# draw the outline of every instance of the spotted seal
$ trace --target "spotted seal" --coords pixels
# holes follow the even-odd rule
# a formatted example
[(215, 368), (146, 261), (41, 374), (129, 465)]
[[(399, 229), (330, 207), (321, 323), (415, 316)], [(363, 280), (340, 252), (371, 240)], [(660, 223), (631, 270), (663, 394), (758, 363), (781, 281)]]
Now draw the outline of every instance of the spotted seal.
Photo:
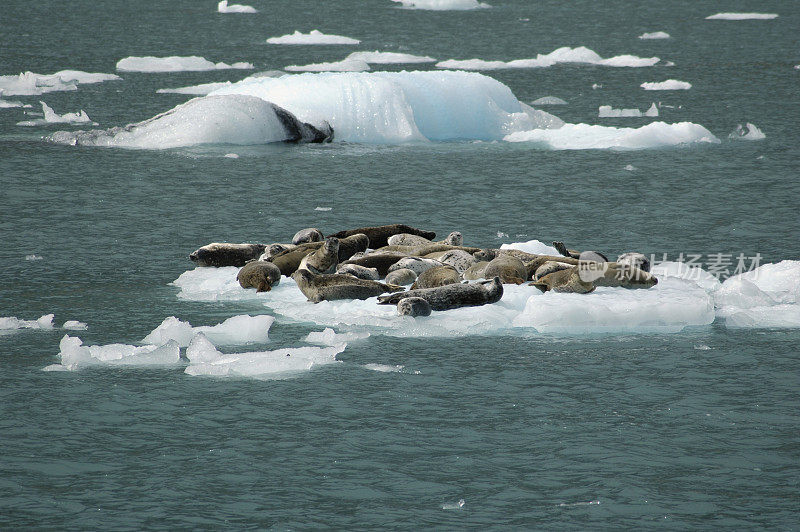
[(548, 274), (535, 281), (528, 284), (538, 288), (543, 292), (550, 291), (564, 293), (589, 293), (595, 290), (595, 286), (592, 282), (583, 280), (580, 275), (577, 266), (571, 266), (571, 267)]
[(603, 254), (599, 252), (593, 251), (583, 251), (583, 252), (566, 248), (565, 244), (561, 241), (553, 241), (552, 243), (554, 248), (563, 256), (575, 259), (581, 259), (583, 254), (588, 253), (593, 253), (600, 257), (603, 262), (609, 262), (607, 257)]
[(389, 272), (390, 267), (394, 265), (399, 260), (406, 257), (407, 255), (399, 253), (371, 253), (355, 259), (350, 259), (342, 263), (345, 264), (355, 264), (369, 268), (375, 268), (378, 270), (380, 277), (385, 277)]
[[(336, 274), (348, 274), (361, 279), (372, 280), (378, 281), (380, 277), (376, 268), (368, 268), (354, 264), (340, 264), (336, 270)], [(388, 281), (386, 282), (390, 284), (400, 284), (398, 283), (391, 283)]]
[(334, 272), (338, 263), (339, 239), (334, 237), (328, 237), (320, 248), (304, 256), (297, 269), (307, 269), (316, 274), (328, 274)]
[(405, 268), (410, 269), (415, 272), (418, 276), (426, 270), (438, 266), (442, 266), (441, 262), (431, 259), (427, 259), (415, 256), (413, 257), (404, 257), (399, 260), (389, 268), (389, 272)]
[(403, 224), (392, 224), (390, 225), (363, 227), (356, 229), (340, 231), (328, 236), (333, 236), (341, 239), (354, 234), (361, 233), (366, 234), (369, 239), (371, 249), (376, 249), (388, 245), (388, 238), (394, 235), (404, 233), (421, 236), (429, 240), (435, 238), (436, 233), (419, 229)]
[(406, 268), (402, 268), (390, 272), (386, 275), (385, 280), (386, 284), (403, 285), (401, 286), (410, 285), (415, 282), (418, 276), (413, 270)]
[(267, 261), (274, 257), (278, 255), (286, 252), (297, 247), (297, 246), (293, 244), (274, 243), (268, 246), (267, 246), (263, 254), (259, 258), (258, 260)]
[(430, 305), (432, 310), (440, 311), (468, 306), (479, 306), (494, 303), (501, 299), (503, 294), (503, 286), (499, 278), (495, 277), (494, 280), (476, 283), (451, 284), (434, 288), (411, 290), (404, 292), (378, 297), (378, 304), (397, 304), (400, 300), (410, 297), (419, 297), (425, 299)]
[(620, 265), (624, 265), (636, 267), (645, 272), (650, 272), (651, 266), (650, 260), (643, 254), (638, 252), (628, 252), (618, 256), (616, 263)]
[(298, 269), (292, 276), (300, 289), (309, 301), (316, 303), (326, 300), (355, 299), (365, 299), (389, 292), (403, 291), (404, 287), (386, 284), (375, 281), (361, 279), (348, 275), (333, 274), (323, 275), (316, 275), (306, 269)]
[(321, 231), (316, 228), (307, 228), (299, 231), (294, 235), (291, 242), (295, 245), (311, 242), (319, 242), (324, 240), (324, 237)]
[(268, 261), (254, 260), (246, 263), (239, 271), (237, 275), (237, 280), (242, 288), (256, 288), (256, 292), (261, 292), (270, 291), (272, 287), (279, 284), (281, 277), (281, 270), (274, 264)]
[(339, 262), (343, 262), (349, 259), (357, 253), (366, 251), (369, 246), (369, 239), (365, 234), (357, 233), (344, 238), (340, 238), (339, 241), (339, 253), (338, 251)]
[(489, 262), (482, 273), (485, 278), (491, 278), (498, 277), (505, 284), (522, 284), (527, 280), (528, 270), (524, 264), (519, 258), (506, 254), (501, 254)]
[(240, 267), (244, 266), (247, 261), (256, 259), (266, 250), (266, 245), (262, 244), (248, 244), (213, 243), (200, 247), (188, 256), (198, 267), (218, 267), (233, 266)]
[(430, 303), (426, 299), (419, 297), (409, 297), (400, 300), (397, 304), (398, 315), (408, 315), (413, 317), (424, 316), (429, 316), (432, 311)]
[(412, 290), (417, 289), (437, 287), (455, 283), (460, 283), (462, 279), (460, 274), (452, 265), (442, 265), (428, 269), (421, 273), (411, 287)]
[(465, 251), (458, 249), (445, 251), (438, 259), (441, 263), (453, 266), (461, 275), (477, 262), (473, 255)]

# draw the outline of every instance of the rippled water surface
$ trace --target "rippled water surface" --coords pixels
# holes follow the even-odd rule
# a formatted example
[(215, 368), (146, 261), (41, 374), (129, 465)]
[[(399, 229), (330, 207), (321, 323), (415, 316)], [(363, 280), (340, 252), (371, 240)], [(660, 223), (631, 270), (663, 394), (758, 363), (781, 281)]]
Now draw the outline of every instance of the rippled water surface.
[[(445, 234), (458, 228), (468, 243), (495, 248), (504, 242), (559, 239), (582, 248), (617, 252), (761, 254), (763, 263), (799, 258), (797, 89), (800, 11), (788, 2), (535, 2), (491, 0), (492, 8), (469, 12), (432, 12), (398, 9), (390, 2), (247, 2), (261, 11), (255, 15), (218, 15), (215, 2), (30, 2), (10, 0), (0, 16), (0, 75), (68, 69), (112, 73), (119, 58), (136, 55), (200, 55), (214, 61), (250, 61), (258, 70), (340, 59), (355, 49), (397, 51), (446, 59), (520, 60), (564, 46), (587, 46), (605, 57), (628, 54), (674, 61), (674, 67), (616, 68), (571, 65), (490, 72), (524, 102), (554, 94), (569, 104), (547, 109), (569, 122), (638, 127), (649, 119), (598, 119), (598, 105), (646, 108), (654, 101), (663, 103), (660, 120), (703, 124), (722, 143), (635, 151), (553, 151), (523, 143), (459, 142), (402, 145), (204, 146), (155, 152), (52, 145), (40, 138), (58, 128), (15, 126), (27, 118), (21, 109), (0, 109), (0, 315), (32, 320), (53, 312), (57, 326), (70, 319), (89, 324), (86, 331), (66, 331), (88, 344), (137, 343), (168, 316), (212, 326), (233, 315), (269, 312), (254, 301), (205, 302), (181, 300), (171, 282), (192, 266), (186, 255), (208, 241), (285, 241), (298, 229), (315, 225), (327, 233), (370, 224), (404, 222)], [(190, 377), (181, 366), (136, 368), (107, 366), (70, 372), (42, 372), (57, 360), (63, 329), (0, 331), (0, 527), (75, 529), (254, 528), (362, 528), (789, 529), (797, 526), (800, 433), (797, 329), (730, 329), (719, 321), (673, 334), (548, 335), (514, 332), (444, 338), (394, 338), (380, 334), (350, 343), (334, 364), (274, 380)], [(244, 78), (246, 71), (165, 74), (125, 73), (122, 80), (20, 99), (37, 107), (40, 98), (61, 113), (83, 109), (104, 128), (144, 120), (188, 98), (155, 89)], [(286, 47), (266, 45), (266, 37), (314, 29), (362, 39), (360, 47)], [(266, 345), (228, 347), (230, 351), (293, 347), (322, 326), (278, 317)], [(703, 17), (723, 11), (779, 13), (772, 21), (706, 21)], [(691, 91), (643, 92), (638, 84), (671, 78), (692, 82)], [(763, 142), (729, 141), (728, 133), (750, 121), (767, 135)], [(639, 40), (637, 35), (658, 30), (670, 32), (670, 40)]]

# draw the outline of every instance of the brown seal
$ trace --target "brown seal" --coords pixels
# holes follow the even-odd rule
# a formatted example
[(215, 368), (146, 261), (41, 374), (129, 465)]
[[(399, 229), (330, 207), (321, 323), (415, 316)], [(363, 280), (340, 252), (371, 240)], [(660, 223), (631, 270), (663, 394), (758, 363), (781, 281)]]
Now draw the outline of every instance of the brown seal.
[(306, 255), (299, 264), (298, 269), (305, 268), (316, 274), (328, 274), (334, 272), (339, 262), (338, 256), (339, 244), (339, 239), (334, 237), (328, 237), (320, 248)]
[(299, 269), (292, 276), (300, 289), (309, 301), (316, 303), (326, 300), (355, 299), (366, 299), (388, 292), (403, 291), (404, 287), (386, 284), (375, 281), (361, 279), (348, 275), (333, 274), (327, 275), (316, 275), (305, 269)]
[(501, 254), (489, 262), (486, 266), (483, 273), (485, 278), (490, 278), (499, 277), (502, 283), (507, 284), (523, 284), (527, 279), (528, 271), (525, 265), (519, 258), (506, 254)]
[(262, 244), (242, 244), (220, 243), (211, 243), (196, 250), (188, 256), (197, 266), (204, 267), (220, 267), (231, 266), (242, 267), (247, 261), (256, 259), (266, 250), (266, 245)]
[(396, 234), (407, 233), (413, 235), (421, 236), (429, 240), (435, 238), (436, 232), (422, 230), (403, 224), (393, 224), (391, 225), (375, 226), (358, 228), (358, 229), (340, 231), (328, 236), (333, 236), (341, 239), (351, 235), (361, 233), (366, 234), (369, 239), (369, 244), (371, 248), (376, 249), (388, 245), (388, 238)]
[(410, 289), (432, 288), (461, 282), (461, 276), (457, 270), (451, 265), (441, 265), (423, 271), (412, 285)]
[(396, 304), (402, 299), (409, 297), (420, 297), (429, 302), (431, 309), (437, 311), (470, 306), (479, 306), (494, 303), (500, 300), (503, 294), (503, 286), (499, 278), (495, 277), (492, 281), (487, 281), (476, 283), (467, 283), (451, 284), (434, 288), (411, 290), (404, 292), (379, 297), (378, 304)]
[(281, 276), (280, 269), (273, 263), (266, 261), (254, 260), (247, 263), (240, 269), (237, 275), (237, 280), (242, 288), (256, 288), (257, 292), (271, 291), (272, 286), (279, 284)]

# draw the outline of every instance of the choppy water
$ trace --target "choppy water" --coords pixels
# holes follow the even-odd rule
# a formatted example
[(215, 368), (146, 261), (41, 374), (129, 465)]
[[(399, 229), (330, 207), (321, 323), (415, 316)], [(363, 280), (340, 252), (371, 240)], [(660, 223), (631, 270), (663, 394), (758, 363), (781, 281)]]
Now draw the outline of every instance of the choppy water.
[[(66, 68), (111, 73), (117, 60), (130, 55), (201, 55), (214, 61), (251, 61), (260, 69), (341, 59), (353, 49), (399, 51), (442, 58), (519, 59), (559, 47), (585, 45), (605, 57), (627, 53), (675, 61), (676, 66), (636, 69), (569, 66), (490, 73), (524, 102), (554, 94), (570, 104), (548, 109), (567, 121), (639, 127), (646, 119), (597, 119), (598, 105), (646, 108), (653, 100), (683, 108), (662, 108), (661, 120), (701, 123), (723, 141), (720, 145), (635, 151), (551, 151), (502, 142), (388, 146), (341, 144), (318, 146), (197, 147), (157, 152), (56, 146), (40, 141), (54, 127), (24, 128), (13, 125), (26, 117), (19, 109), (0, 109), (0, 315), (32, 319), (48, 313), (90, 325), (76, 334), (87, 344), (136, 343), (171, 314), (198, 325), (218, 323), (231, 315), (266, 311), (255, 303), (181, 301), (170, 282), (191, 267), (187, 254), (208, 241), (283, 241), (300, 228), (315, 225), (328, 232), (375, 223), (404, 222), (445, 233), (458, 228), (468, 241), (487, 247), (510, 241), (562, 239), (583, 248), (677, 255), (682, 252), (760, 253), (765, 263), (800, 258), (796, 209), (798, 144), (796, 121), (799, 12), (790, 2), (626, 3), (496, 1), (477, 13), (397, 10), (388, 2), (286, 3), (276, 6), (253, 0), (257, 15), (220, 15), (212, 2), (8, 2), (0, 18), (0, 75), (27, 70), (46, 74)], [(102, 368), (56, 373), (40, 371), (57, 360), (62, 331), (23, 330), (0, 336), (0, 526), (11, 528), (462, 528), (796, 528), (800, 450), (797, 329), (729, 329), (719, 323), (670, 335), (547, 336), (518, 334), (419, 339), (378, 336), (351, 343), (335, 364), (284, 380), (190, 378), (179, 368)], [(80, 86), (78, 91), (15, 98), (35, 105), (41, 98), (59, 112), (84, 110), (105, 128), (148, 118), (188, 99), (154, 90), (245, 77), (234, 71), (171, 74), (124, 74), (124, 81)], [(314, 29), (363, 39), (360, 47), (282, 47), (263, 44), (266, 37)], [(267, 349), (294, 345), (317, 326), (277, 319)], [(704, 17), (720, 11), (780, 13), (774, 21), (705, 21)], [(692, 90), (651, 94), (638, 88), (639, 83), (670, 78), (692, 82)], [(727, 134), (744, 121), (754, 122), (768, 137), (760, 142), (729, 142)], [(672, 40), (641, 41), (637, 34), (666, 30)], [(366, 364), (403, 365), (401, 372), (370, 371)]]

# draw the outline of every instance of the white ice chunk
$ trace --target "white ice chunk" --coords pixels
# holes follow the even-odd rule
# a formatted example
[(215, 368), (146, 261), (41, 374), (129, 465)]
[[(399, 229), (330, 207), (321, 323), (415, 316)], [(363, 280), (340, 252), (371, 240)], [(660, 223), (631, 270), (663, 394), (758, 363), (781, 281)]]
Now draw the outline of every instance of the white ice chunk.
[(701, 125), (688, 122), (669, 124), (662, 122), (655, 122), (638, 128), (621, 128), (582, 124), (567, 124), (558, 129), (525, 131), (510, 134), (503, 139), (510, 142), (536, 142), (555, 150), (580, 149), (617, 149), (628, 150), (645, 149), (701, 143), (719, 143), (719, 139)]
[(196, 85), (173, 88), (158, 89), (155, 93), (171, 93), (204, 96), (215, 90), (232, 85), (230, 81), (224, 82), (214, 82)]
[(744, 126), (740, 124), (737, 127), (733, 132), (729, 134), (729, 138), (735, 140), (762, 140), (767, 136), (758, 128), (753, 124), (748, 122)]
[(370, 364), (365, 364), (363, 367), (372, 371), (387, 373), (392, 372), (402, 372), (405, 366), (401, 365), (388, 365), (372, 363)]
[(769, 20), (777, 18), (779, 14), (757, 13), (740, 13), (724, 12), (706, 17), (707, 20)]
[(486, 70), (524, 68), (539, 68), (548, 67), (558, 64), (574, 63), (579, 64), (588, 64), (613, 67), (646, 67), (653, 66), (659, 61), (658, 57), (643, 58), (631, 55), (622, 55), (604, 59), (591, 49), (582, 46), (577, 48), (565, 47), (559, 48), (548, 54), (539, 54), (536, 58), (507, 61), (487, 61), (479, 59), (458, 60), (452, 59), (439, 62), (435, 66), (439, 68), (469, 70)]
[(714, 294), (719, 316), (726, 318), (726, 326), (731, 327), (770, 327), (795, 328), (800, 327), (800, 261), (786, 260), (777, 263), (765, 264), (753, 270), (728, 278)]
[(251, 6), (247, 5), (237, 4), (228, 4), (228, 0), (221, 0), (218, 4), (218, 12), (223, 13), (249, 13), (247, 14), (257, 13), (257, 10)]
[(646, 82), (639, 85), (646, 90), (686, 90), (691, 89), (692, 85), (687, 82), (672, 79), (661, 82)]
[(227, 319), (218, 325), (193, 327), (188, 322), (184, 322), (173, 316), (167, 318), (154, 330), (143, 339), (141, 343), (156, 345), (161, 345), (170, 340), (177, 342), (181, 347), (187, 347), (196, 334), (201, 333), (215, 345), (234, 345), (254, 342), (259, 343), (268, 341), (268, 331), (274, 321), (274, 317), (266, 315), (251, 316), (247, 315), (238, 315)]
[(33, 106), (29, 104), (24, 104), (23, 102), (15, 100), (6, 100), (2, 99), (3, 93), (3, 89), (0, 89), (0, 109), (7, 108), (30, 108)]
[(97, 125), (97, 123), (92, 121), (83, 109), (78, 113), (66, 113), (62, 115), (58, 114), (44, 102), (40, 101), (43, 112), (43, 118), (27, 121), (18, 122), (17, 126), (34, 126), (50, 124), (82, 124)]
[(531, 105), (566, 105), (567, 103), (566, 101), (560, 98), (552, 96), (546, 96), (541, 98), (540, 98), (531, 102)]
[(93, 84), (108, 81), (121, 80), (122, 78), (116, 74), (92, 73), (75, 70), (61, 70), (51, 75), (43, 77), (50, 78), (58, 78), (65, 83), (88, 84)]
[(666, 277), (676, 278), (691, 282), (707, 292), (712, 293), (718, 289), (721, 285), (719, 279), (712, 274), (698, 266), (691, 265), (684, 262), (667, 261), (663, 261), (652, 266), (651, 273), (659, 279)]
[(327, 62), (304, 65), (289, 65), (285, 67), (285, 71), (302, 72), (362, 72), (371, 70), (369, 64), (360, 60), (345, 59), (337, 62)]
[(68, 320), (63, 324), (62, 328), (66, 330), (84, 330), (88, 329), (88, 324), (75, 320)]
[(336, 355), (345, 349), (346, 344), (339, 344), (332, 347), (310, 347), (288, 348), (271, 351), (253, 352), (230, 354), (222, 354), (216, 359), (206, 362), (192, 362), (185, 370), (185, 374), (223, 377), (245, 377), (265, 379), (286, 377), (296, 373), (306, 372), (315, 367), (336, 363)]
[(227, 69), (253, 69), (253, 64), (245, 62), (238, 62), (231, 64), (227, 64), (223, 62), (214, 63), (198, 56), (191, 56), (185, 57), (175, 56), (163, 57), (145, 56), (143, 57), (132, 56), (121, 59), (117, 63), (116, 68), (120, 71), (145, 72), (170, 72), (193, 71), (205, 71)]
[(644, 112), (644, 116), (649, 117), (658, 117), (659, 113), (657, 105), (656, 105), (654, 101), (649, 108)]
[(7, 317), (0, 317), (0, 331), (10, 331), (22, 329), (52, 330), (54, 327), (53, 322), (54, 314), (48, 314), (42, 316), (36, 320), (23, 320), (13, 316)]
[(427, 56), (418, 56), (409, 54), (393, 52), (384, 52), (376, 51), (372, 52), (364, 51), (359, 52), (354, 52), (348, 55), (344, 60), (353, 60), (362, 61), (371, 64), (409, 64), (435, 62), (437, 59)]
[(344, 36), (329, 34), (325, 34), (316, 29), (311, 31), (306, 35), (297, 30), (293, 34), (289, 34), (278, 37), (267, 38), (266, 42), (270, 44), (299, 45), (349, 45), (360, 44), (360, 40)]
[(219, 359), (223, 356), (221, 352), (217, 350), (213, 343), (201, 332), (193, 336), (186, 350), (186, 356), (189, 361), (193, 363), (208, 363)]
[(172, 341), (160, 346), (138, 346), (122, 344), (115, 344), (88, 346), (83, 346), (80, 338), (65, 335), (60, 342), (60, 353), (61, 363), (67, 370), (74, 370), (88, 366), (108, 364), (115, 365), (139, 365), (143, 366), (160, 365), (174, 365), (179, 363), (180, 359), (179, 347), (176, 342)]
[(520, 242), (501, 245), (500, 249), (514, 249), (528, 253), (547, 255), (560, 256), (560, 253), (553, 247), (538, 240), (534, 239), (526, 242)]
[(351, 332), (337, 333), (331, 328), (325, 328), (325, 330), (321, 332), (312, 332), (307, 335), (304, 341), (314, 344), (331, 346), (343, 343), (348, 343), (356, 340), (365, 339), (371, 335), (367, 332)]
[(642, 117), (642, 112), (638, 109), (615, 109), (608, 105), (602, 105), (604, 106), (599, 106), (598, 117), (602, 118), (615, 117)]
[(77, 85), (72, 82), (65, 82), (61, 78), (47, 75), (38, 74), (30, 72), (21, 73), (17, 76), (10, 75), (0, 76), (0, 89), (2, 89), (4, 95), (18, 95), (22, 96), (31, 95), (39, 95), (50, 92), (63, 91), (72, 91), (77, 90)]
[(672, 37), (668, 33), (661, 31), (657, 31), (656, 32), (644, 33), (637, 38), (644, 40), (659, 39), (668, 39)]
[(471, 10), (491, 7), (491, 5), (477, 0), (391, 0), (402, 4), (404, 8), (424, 10), (432, 10), (436, 11), (449, 10)]
[(235, 153), (228, 153), (223, 156), (224, 158), (237, 159), (239, 158), (239, 155)]

